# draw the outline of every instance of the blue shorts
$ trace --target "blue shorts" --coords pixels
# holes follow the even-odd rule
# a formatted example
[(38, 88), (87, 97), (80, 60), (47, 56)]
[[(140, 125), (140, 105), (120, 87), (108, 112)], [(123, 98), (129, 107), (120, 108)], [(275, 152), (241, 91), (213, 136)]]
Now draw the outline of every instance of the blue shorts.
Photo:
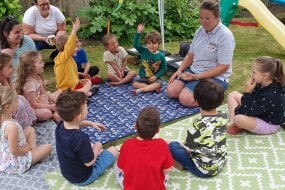
[[(135, 82), (144, 83), (150, 85), (148, 84), (152, 84), (151, 81), (150, 83), (147, 77), (145, 78), (139, 77), (141, 76), (137, 76), (135, 77), (133, 82)], [(152, 83), (157, 83), (161, 84), (162, 87), (163, 83), (161, 79), (157, 79)]]
[(174, 159), (175, 160), (183, 166), (183, 168), (187, 169), (188, 170), (195, 175), (199, 177), (204, 178), (211, 177), (211, 175), (208, 175), (201, 172), (197, 167), (193, 161), (189, 154), (186, 150), (179, 142), (175, 141), (169, 143), (169, 148)]
[(41, 41), (34, 41), (35, 44), (38, 51), (42, 50), (43, 49), (56, 49), (56, 46), (51, 46), (46, 43), (47, 42)]
[(99, 176), (103, 174), (104, 171), (108, 168), (114, 163), (116, 159), (114, 155), (110, 152), (107, 150), (103, 150), (100, 155), (99, 154), (93, 166), (93, 170), (91, 175), (85, 182), (79, 183), (74, 183), (77, 185), (81, 186), (88, 185), (92, 183), (99, 178)]
[[(184, 80), (180, 78), (179, 79), (177, 78), (175, 79), (182, 81), (185, 85), (186, 88), (190, 91), (194, 92), (194, 90), (199, 81), (200, 80), (191, 80), (193, 81)], [(216, 78), (211, 78), (212, 80), (218, 84), (220, 84), (225, 91), (228, 87), (228, 83), (225, 81), (220, 80)], [(186, 70), (183, 72), (187, 72), (195, 74), (190, 68)]]

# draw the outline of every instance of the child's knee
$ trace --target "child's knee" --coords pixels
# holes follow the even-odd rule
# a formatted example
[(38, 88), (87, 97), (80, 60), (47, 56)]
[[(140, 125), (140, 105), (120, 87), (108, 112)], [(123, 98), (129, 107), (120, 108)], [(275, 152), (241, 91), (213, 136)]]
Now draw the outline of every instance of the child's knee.
[(119, 154), (119, 152), (117, 148), (113, 146), (111, 148), (110, 146), (107, 150), (116, 158), (118, 158)]
[(36, 114), (38, 119), (41, 120), (47, 120), (51, 118), (52, 118), (52, 111), (48, 109), (38, 109), (37, 111), (36, 109)]

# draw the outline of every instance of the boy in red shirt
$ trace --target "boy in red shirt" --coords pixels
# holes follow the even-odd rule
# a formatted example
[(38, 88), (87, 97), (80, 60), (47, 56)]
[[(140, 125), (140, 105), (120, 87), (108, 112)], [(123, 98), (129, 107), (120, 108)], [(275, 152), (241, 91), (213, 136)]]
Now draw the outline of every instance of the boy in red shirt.
[(174, 162), (167, 144), (163, 139), (159, 138), (153, 138), (155, 134), (159, 132), (160, 120), (160, 116), (159, 112), (156, 108), (152, 107), (145, 107), (141, 112), (138, 117), (135, 126), (136, 131), (137, 129), (138, 137), (129, 139), (124, 142), (120, 150), (120, 153), (118, 161), (114, 168), (117, 180), (124, 190), (146, 190), (144, 189), (153, 190), (165, 190), (166, 179), (165, 175), (169, 173), (174, 163)]

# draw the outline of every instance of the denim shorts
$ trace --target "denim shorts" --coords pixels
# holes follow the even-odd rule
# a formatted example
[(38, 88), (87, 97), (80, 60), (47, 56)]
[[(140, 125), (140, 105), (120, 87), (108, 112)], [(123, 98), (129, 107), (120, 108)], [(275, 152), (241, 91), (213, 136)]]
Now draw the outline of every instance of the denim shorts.
[[(179, 79), (177, 78), (175, 79), (182, 81), (187, 89), (190, 91), (194, 92), (194, 90), (199, 81), (200, 80), (191, 80), (193, 81), (184, 80), (180, 78)], [(228, 87), (228, 83), (225, 81), (220, 80), (216, 78), (211, 78), (213, 81), (222, 86), (225, 91)], [(186, 70), (183, 72), (187, 72), (195, 74), (190, 68)]]
[(211, 177), (211, 175), (208, 175), (201, 172), (197, 167), (193, 161), (189, 154), (186, 150), (179, 142), (175, 141), (169, 143), (169, 148), (174, 159), (175, 160), (183, 166), (183, 169), (187, 169), (188, 170), (195, 175), (199, 177), (204, 178)]
[(103, 174), (104, 171), (108, 168), (114, 163), (116, 159), (114, 155), (110, 152), (107, 150), (103, 150), (100, 155), (99, 154), (93, 166), (92, 174), (91, 175), (85, 182), (79, 183), (75, 183), (75, 185), (83, 186), (88, 185), (92, 183), (99, 178), (99, 176)]
[(276, 125), (270, 124), (258, 118), (256, 118), (256, 128), (250, 131), (251, 132), (257, 134), (265, 135), (269, 134), (273, 134), (277, 132), (279, 130), (280, 126), (281, 125)]

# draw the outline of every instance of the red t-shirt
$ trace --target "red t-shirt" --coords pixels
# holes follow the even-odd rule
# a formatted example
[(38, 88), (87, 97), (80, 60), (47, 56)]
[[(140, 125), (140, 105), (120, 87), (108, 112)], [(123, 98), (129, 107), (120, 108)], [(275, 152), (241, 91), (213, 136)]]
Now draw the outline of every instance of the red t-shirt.
[(119, 168), (123, 170), (124, 176), (123, 187), (124, 185), (124, 190), (166, 190), (164, 183), (165, 177), (163, 173), (163, 169), (167, 169), (173, 166), (174, 161), (172, 157), (169, 149), (167, 144), (164, 140), (159, 138), (155, 139), (147, 140), (140, 140), (133, 138), (124, 142), (120, 150), (120, 155), (117, 164)]

